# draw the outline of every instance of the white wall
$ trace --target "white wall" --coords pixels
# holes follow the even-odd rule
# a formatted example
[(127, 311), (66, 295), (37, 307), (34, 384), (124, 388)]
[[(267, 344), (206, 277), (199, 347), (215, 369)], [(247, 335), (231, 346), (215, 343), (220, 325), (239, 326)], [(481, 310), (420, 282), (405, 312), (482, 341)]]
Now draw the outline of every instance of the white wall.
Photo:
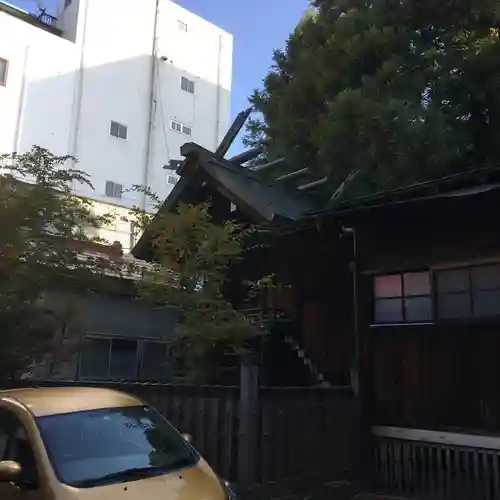
[[(95, 190), (82, 186), (74, 186), (75, 192), (99, 201), (130, 206), (142, 202), (141, 196), (126, 192), (121, 199), (105, 197), (106, 180), (122, 184), (125, 190), (136, 184), (147, 184), (164, 199), (173, 187), (169, 182), (172, 172), (162, 169), (171, 159), (180, 160), (180, 147), (186, 142), (196, 142), (209, 149), (214, 150), (229, 127), (233, 40), (232, 36), (169, 0), (160, 0), (156, 17), (156, 0), (74, 0), (65, 8), (66, 1), (61, 0), (58, 25), (63, 31), (63, 37), (56, 36), (0, 10), (0, 57), (10, 61), (7, 87), (0, 87), (0, 152), (25, 151), (35, 144), (45, 147), (55, 154), (71, 154), (79, 159), (78, 167), (90, 174)], [(111, 119), (129, 127), (126, 141), (111, 136), (109, 130)], [(191, 127), (191, 136), (171, 130), (171, 119)], [(181, 90), (182, 75), (195, 83), (194, 94)], [(155, 16), (157, 20), (156, 58), (152, 58), (154, 37)], [(178, 21), (187, 24), (187, 32), (179, 30)], [(150, 128), (150, 107), (152, 90), (153, 102)]]
[(75, 57), (77, 50), (73, 44), (41, 29), (0, 11), (0, 57), (9, 61), (7, 86), (0, 86), (0, 152), (24, 151), (35, 144), (45, 147), (57, 155), (67, 153), (75, 73)]
[(109, 245), (117, 241), (121, 244), (124, 252), (128, 253), (135, 244), (134, 236), (132, 233), (131, 223), (126, 221), (133, 219), (130, 210), (119, 205), (114, 205), (107, 203), (94, 202), (92, 208), (96, 216), (111, 215), (115, 218), (109, 226), (89, 231), (89, 236), (104, 238)]
[[(157, 67), (156, 76), (159, 81), (155, 87), (156, 110), (153, 123), (154, 131), (154, 143), (150, 168), (152, 184), (162, 197), (166, 197), (172, 186), (167, 184), (168, 173), (162, 172), (161, 165), (165, 164), (171, 159), (181, 159), (180, 148), (185, 142), (195, 142), (210, 150), (215, 150), (230, 125), (230, 95), (232, 67), (233, 37), (226, 32), (168, 0), (161, 0), (158, 27)], [(172, 119), (192, 128), (192, 137), (170, 130), (170, 124)], [(181, 90), (181, 76), (194, 82), (194, 94)], [(187, 32), (181, 31), (178, 26), (179, 21), (187, 25)], [(163, 126), (167, 131), (163, 134)]]
[[(181, 159), (180, 148), (185, 142), (195, 142), (214, 150), (229, 127), (232, 60), (232, 36), (169, 0), (160, 0), (157, 19), (157, 43), (155, 63), (153, 68), (153, 38), (157, 0), (79, 0), (79, 13), (74, 8), (74, 1), (60, 14), (63, 28), (70, 27), (71, 34), (78, 27), (74, 36), (82, 51), (81, 91), (79, 111), (75, 112), (78, 132), (74, 154), (80, 161), (80, 167), (91, 173), (95, 190), (94, 194), (82, 186), (77, 186), (78, 192), (105, 201), (105, 181), (112, 181), (128, 188), (135, 184), (147, 184), (164, 199), (173, 187), (169, 182), (173, 174), (162, 168), (172, 159)], [(129, 127), (127, 141), (116, 139), (108, 134), (111, 119)], [(180, 89), (182, 75), (195, 82), (195, 91), (192, 95)], [(191, 136), (171, 130), (172, 119), (192, 128)], [(130, 205), (142, 202), (140, 196), (125, 192), (121, 204)], [(150, 106), (152, 89), (154, 101), (151, 120), (151, 136), (148, 143), (150, 120)], [(187, 33), (179, 30), (178, 21), (184, 22), (188, 27)], [(109, 31), (109, 19), (115, 19), (113, 29)]]
[[(150, 95), (149, 84), (151, 69), (152, 37), (154, 23), (154, 0), (141, 0), (141, 8), (137, 9), (138, 0), (88, 0), (88, 9), (84, 9), (85, 0), (81, 2), (79, 26), (84, 31), (80, 40), (83, 57), (82, 86), (80, 110), (78, 118), (78, 135), (74, 154), (80, 161), (79, 167), (91, 174), (96, 196), (104, 200), (106, 181), (112, 181), (129, 188), (134, 184), (143, 184)], [(110, 136), (109, 129), (111, 119), (128, 127), (128, 137), (126, 141)], [(121, 202), (129, 205), (141, 201), (136, 194), (124, 192)], [(78, 191), (89, 195), (94, 194), (84, 187), (77, 187)], [(118, 17), (116, 21), (110, 30), (110, 21)]]

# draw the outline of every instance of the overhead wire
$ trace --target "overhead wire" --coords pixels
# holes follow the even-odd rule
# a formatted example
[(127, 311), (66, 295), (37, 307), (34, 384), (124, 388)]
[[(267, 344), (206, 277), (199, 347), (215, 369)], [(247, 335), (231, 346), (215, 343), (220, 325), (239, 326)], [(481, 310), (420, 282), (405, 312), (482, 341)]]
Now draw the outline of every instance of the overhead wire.
[[(160, 117), (162, 132), (168, 160), (172, 159), (170, 153), (170, 148), (169, 148), (164, 109), (162, 92), (159, 83), (161, 80), (160, 70), (158, 62), (158, 58), (156, 58), (156, 73), (157, 71), (156, 85), (155, 85), (159, 103), (160, 113)], [(168, 181), (169, 174), (165, 172), (163, 178), (164, 186), (167, 191), (170, 185)]]

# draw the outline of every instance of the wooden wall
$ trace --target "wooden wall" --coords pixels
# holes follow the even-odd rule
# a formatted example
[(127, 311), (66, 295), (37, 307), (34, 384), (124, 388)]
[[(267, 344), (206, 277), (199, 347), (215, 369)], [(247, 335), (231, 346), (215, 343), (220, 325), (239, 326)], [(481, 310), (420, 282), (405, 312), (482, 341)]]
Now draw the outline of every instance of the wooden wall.
[(312, 227), (309, 231), (293, 234), (277, 239), (260, 260), (260, 265), (275, 273), (277, 285), (273, 290), (267, 290), (266, 304), (270, 309), (283, 311), (300, 328), (301, 336), (299, 342), (306, 352), (331, 384), (348, 384), (352, 351), (352, 277), (349, 265), (351, 257), (351, 243), (347, 241), (339, 243), (338, 235), (334, 233), (327, 235)]
[(495, 197), (474, 201), (450, 199), (446, 201), (405, 207), (400, 206), (355, 216), (345, 221), (336, 221), (276, 239), (257, 265), (265, 265), (268, 272), (275, 272), (280, 281), (293, 287), (293, 300), (288, 290), (283, 292), (282, 301), (287, 303), (302, 331), (302, 343), (307, 353), (332, 383), (348, 383), (354, 343), (352, 279), (350, 264), (353, 259), (352, 239), (340, 236), (339, 226), (343, 224), (355, 226), (360, 274), (360, 322), (367, 393), (373, 423), (435, 429), (460, 428), (500, 431), (500, 323), (466, 324), (374, 328), (370, 327), (372, 306), (371, 287), (373, 274), (430, 268), (454, 267), (500, 259), (500, 220)]
[(455, 267), (500, 260), (500, 224), (493, 206), (479, 208), (473, 205), (459, 205), (455, 203), (426, 210), (400, 210), (397, 214), (389, 212), (368, 224), (359, 225), (360, 261), (362, 272), (362, 329), (367, 386), (370, 394), (373, 422), (378, 424), (433, 429), (453, 428), (496, 432), (500, 431), (500, 321), (494, 319), (488, 322), (437, 323), (430, 325), (371, 327), (371, 291), (373, 274), (384, 272)]
[(370, 332), (366, 358), (369, 384), (373, 395), (373, 416), (375, 424), (432, 429), (459, 429), (500, 431), (500, 326), (475, 325), (458, 327), (398, 327)]

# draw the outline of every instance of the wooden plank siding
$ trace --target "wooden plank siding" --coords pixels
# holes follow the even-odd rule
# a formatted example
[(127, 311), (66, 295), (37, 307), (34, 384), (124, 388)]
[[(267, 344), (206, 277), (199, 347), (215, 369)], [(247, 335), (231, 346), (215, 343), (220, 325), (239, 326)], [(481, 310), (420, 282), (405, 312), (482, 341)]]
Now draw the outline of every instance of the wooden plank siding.
[(456, 327), (394, 327), (370, 332), (367, 368), (373, 396), (374, 423), (434, 429), (449, 428), (459, 428), (498, 431), (500, 419), (500, 365), (498, 361), (500, 350), (500, 326), (477, 326)]
[(265, 259), (248, 262), (257, 269), (261, 261), (267, 272), (275, 272), (278, 282), (289, 287), (277, 291), (283, 295), (268, 303), (269, 307), (285, 308), (302, 331), (300, 341), (306, 353), (333, 384), (349, 384), (354, 347), (353, 304), (351, 264), (354, 258), (352, 239), (342, 235), (341, 225), (354, 226), (357, 240), (357, 258), (359, 273), (359, 317), (363, 374), (370, 420), (375, 424), (426, 427), (433, 429), (455, 427), (500, 432), (500, 365), (497, 361), (500, 351), (500, 321), (493, 319), (488, 322), (436, 323), (425, 325), (402, 325), (372, 328), (373, 290), (373, 275), (396, 272), (445, 269), (483, 263), (500, 262), (500, 223), (495, 196), (485, 199), (471, 200), (454, 199), (387, 208), (335, 220), (335, 216), (305, 230), (280, 236), (265, 251)]
[(246, 261), (246, 269), (274, 275), (275, 286), (265, 290), (261, 306), (267, 313), (281, 312), (293, 323), (300, 337), (296, 339), (301, 346), (330, 383), (334, 385), (348, 384), (353, 342), (352, 329), (353, 314), (352, 301), (352, 277), (349, 266), (352, 255), (351, 243), (345, 239), (340, 246), (335, 238), (327, 238), (315, 229), (311, 229), (305, 234), (299, 233), (287, 235), (276, 239), (270, 246), (257, 252)]
[(433, 429), (466, 429), (479, 431), (500, 432), (500, 365), (497, 360), (500, 353), (500, 323), (496, 317), (487, 321), (473, 320), (441, 322), (436, 319), (426, 325), (406, 324), (374, 327), (372, 315), (373, 275), (397, 272), (458, 268), (470, 265), (500, 262), (500, 221), (493, 211), (484, 210), (478, 213), (471, 207), (452, 205), (448, 210), (414, 210), (404, 214), (389, 214), (382, 220), (366, 222), (358, 226), (361, 273), (361, 320), (364, 350), (365, 376), (371, 398), (372, 420), (374, 424)]

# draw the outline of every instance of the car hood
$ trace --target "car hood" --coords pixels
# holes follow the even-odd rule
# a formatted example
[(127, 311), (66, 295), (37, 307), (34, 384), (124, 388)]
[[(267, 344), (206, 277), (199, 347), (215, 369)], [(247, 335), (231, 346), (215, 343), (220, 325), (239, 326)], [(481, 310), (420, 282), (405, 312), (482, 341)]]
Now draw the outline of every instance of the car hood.
[(210, 468), (204, 461), (200, 461), (196, 466), (165, 475), (128, 482), (91, 488), (79, 489), (62, 486), (61, 496), (56, 494), (56, 500), (176, 500), (225, 500), (226, 498), (224, 490), (219, 480)]

